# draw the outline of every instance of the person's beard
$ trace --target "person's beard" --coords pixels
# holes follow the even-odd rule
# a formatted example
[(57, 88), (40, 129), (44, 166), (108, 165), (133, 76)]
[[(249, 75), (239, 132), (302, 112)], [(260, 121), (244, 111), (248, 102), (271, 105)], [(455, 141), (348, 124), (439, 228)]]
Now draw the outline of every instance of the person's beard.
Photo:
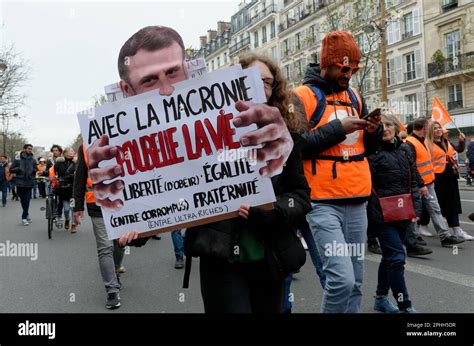
[[(334, 79), (328, 80), (327, 82), (331, 87), (334, 92), (338, 92), (345, 91), (349, 88), (349, 85), (350, 79), (348, 79), (344, 77), (337, 77)], [(341, 86), (338, 81), (339, 79), (343, 79), (347, 80), (347, 86)]]

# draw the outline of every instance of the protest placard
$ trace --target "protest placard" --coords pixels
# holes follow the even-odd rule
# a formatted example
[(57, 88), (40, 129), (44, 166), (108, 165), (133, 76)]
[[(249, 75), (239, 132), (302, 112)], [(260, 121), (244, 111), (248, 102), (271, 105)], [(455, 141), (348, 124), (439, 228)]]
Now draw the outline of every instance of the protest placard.
[(175, 84), (173, 95), (163, 96), (155, 90), (107, 104), (77, 114), (86, 149), (103, 135), (108, 135), (111, 146), (117, 146), (118, 154), (115, 158), (101, 162), (99, 168), (119, 164), (123, 169), (119, 178), (124, 184), (124, 189), (115, 197), (123, 201), (123, 206), (118, 212), (102, 208), (106, 228), (110, 239), (115, 239), (130, 231), (135, 230), (145, 234), (168, 231), (234, 217), (241, 204), (249, 204), (253, 206), (268, 206), (275, 198), (270, 178), (259, 176), (259, 169), (264, 165), (256, 161), (256, 147), (241, 148), (240, 137), (245, 133), (258, 129), (254, 124), (244, 128), (234, 128), (232, 121), (238, 114), (234, 104), (238, 100), (261, 103), (266, 101), (263, 86), (258, 68), (242, 69), (238, 65), (221, 70)]

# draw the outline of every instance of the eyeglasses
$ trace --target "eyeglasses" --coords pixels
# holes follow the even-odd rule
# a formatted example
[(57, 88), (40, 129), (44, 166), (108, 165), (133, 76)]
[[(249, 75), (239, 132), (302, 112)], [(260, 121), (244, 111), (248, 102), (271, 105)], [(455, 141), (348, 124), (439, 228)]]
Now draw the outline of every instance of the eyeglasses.
[(273, 78), (262, 78), (263, 84), (264, 82), (264, 87), (268, 88), (273, 90), (274, 89), (278, 86), (278, 82)]
[(334, 64), (339, 67), (342, 74), (346, 74), (349, 72), (351, 72), (353, 74), (357, 73), (360, 68), (361, 67), (352, 67), (348, 65), (346, 65), (339, 63)]

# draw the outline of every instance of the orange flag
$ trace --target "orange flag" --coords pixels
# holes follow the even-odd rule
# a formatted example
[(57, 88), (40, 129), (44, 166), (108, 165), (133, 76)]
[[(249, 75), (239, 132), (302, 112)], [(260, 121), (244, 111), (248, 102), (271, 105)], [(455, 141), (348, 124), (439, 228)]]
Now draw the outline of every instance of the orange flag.
[(400, 120), (396, 114), (390, 109), (390, 111), (393, 117), (395, 118), (399, 125), (400, 129), (400, 131), (406, 131), (406, 127), (405, 126)]
[(439, 122), (442, 126), (449, 123), (453, 121), (453, 120), (449, 114), (441, 103), (437, 97), (435, 97), (433, 103), (431, 120)]

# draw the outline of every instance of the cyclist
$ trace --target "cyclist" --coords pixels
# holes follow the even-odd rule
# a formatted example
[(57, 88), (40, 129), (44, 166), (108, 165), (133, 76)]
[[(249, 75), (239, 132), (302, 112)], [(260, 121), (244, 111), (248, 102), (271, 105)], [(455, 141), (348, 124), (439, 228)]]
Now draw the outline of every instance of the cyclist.
[[(57, 185), (56, 192), (59, 198), (59, 204), (63, 205), (65, 220), (64, 226), (67, 231), (70, 227), (71, 213), (71, 208), (70, 203), (73, 193), (73, 183), (76, 164), (73, 160), (75, 152), (72, 148), (66, 148), (63, 152), (62, 157), (56, 159), (56, 163), (52, 168), (52, 172), (50, 172), (50, 176), (55, 176), (62, 181)], [(72, 227), (71, 232), (75, 234), (75, 227)], [(58, 217), (61, 218), (62, 214), (58, 214)]]

